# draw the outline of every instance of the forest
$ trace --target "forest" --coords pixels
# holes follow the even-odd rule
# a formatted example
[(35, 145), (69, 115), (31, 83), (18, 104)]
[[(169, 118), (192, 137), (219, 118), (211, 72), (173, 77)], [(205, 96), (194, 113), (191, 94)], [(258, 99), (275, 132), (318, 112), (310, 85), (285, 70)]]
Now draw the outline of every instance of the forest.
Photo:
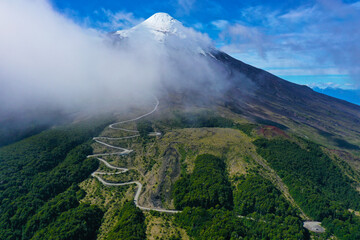
[(141, 120), (136, 122), (137, 131), (139, 132), (140, 137), (144, 138), (148, 138), (149, 137), (148, 134), (154, 131), (153, 126), (152, 128), (152, 123), (148, 120)]
[(268, 180), (264, 178), (259, 175), (252, 173), (246, 176), (240, 176), (238, 182), (234, 195), (235, 211), (240, 215), (246, 216), (253, 213), (257, 213), (260, 218), (269, 214), (280, 216), (291, 216), (298, 217), (298, 213), (296, 209), (290, 205), (279, 190), (274, 187), (272, 183)]
[[(95, 207), (86, 205), (77, 205), (73, 191), (63, 193), (70, 187), (86, 179), (93, 171), (97, 169), (99, 164), (96, 159), (87, 159), (86, 156), (92, 153), (89, 140), (103, 129), (109, 121), (105, 119), (99, 119), (75, 124), (65, 127), (57, 127), (43, 132), (10, 145), (0, 148), (0, 179), (1, 183), (0, 196), (0, 209), (1, 213), (0, 220), (0, 239), (29, 239), (37, 234), (37, 239), (46, 239), (51, 230), (63, 239), (70, 239), (70, 235), (61, 235), (66, 227), (74, 227), (79, 224), (78, 229), (71, 234), (85, 234), (93, 224), (91, 218), (98, 219), (102, 214), (100, 210)], [(69, 225), (60, 227), (58, 222), (65, 217), (69, 219)], [(58, 207), (60, 215), (47, 215)], [(87, 219), (90, 221), (81, 221)], [(62, 193), (66, 195), (58, 195)]]
[(257, 147), (257, 152), (268, 161), (272, 168), (274, 168), (289, 188), (291, 194), (296, 201), (305, 212), (307, 214), (314, 219), (319, 221), (323, 221), (323, 225), (328, 229), (327, 234), (333, 233), (341, 239), (359, 239), (360, 234), (359, 221), (360, 219), (348, 211), (348, 209), (360, 210), (360, 196), (352, 186), (352, 182), (334, 163), (321, 149), (319, 145), (309, 141), (303, 140), (301, 148), (297, 143), (282, 139), (275, 139), (271, 140), (263, 139), (257, 139), (254, 143)]
[(113, 220), (116, 222), (114, 226), (107, 235), (107, 239), (110, 240), (124, 239), (131, 240), (141, 240), (146, 239), (146, 231), (145, 218), (143, 213), (140, 209), (136, 207), (133, 201), (127, 201), (121, 209), (117, 210), (116, 214), (116, 218)]
[[(237, 184), (236, 188), (232, 188), (228, 180), (225, 161), (209, 154), (197, 155), (194, 169), (192, 173), (181, 177), (175, 184), (173, 191), (175, 206), (184, 210), (175, 216), (175, 222), (181, 227), (185, 229), (189, 235), (195, 239), (307, 239), (307, 234), (303, 229), (301, 220), (294, 208), (289, 205), (282, 195), (280, 191), (275, 188), (270, 181), (260, 176), (251, 175), (237, 177)], [(196, 201), (196, 199), (201, 199), (201, 201)], [(223, 184), (215, 184), (221, 182)]]
[(195, 160), (195, 166), (192, 174), (183, 176), (182, 178), (175, 183), (173, 190), (174, 200), (174, 204), (177, 209), (182, 209), (185, 207), (201, 207), (205, 208), (216, 207), (223, 207), (227, 209), (231, 209), (233, 204), (232, 190), (227, 175), (225, 163), (221, 159), (209, 154), (204, 154), (202, 155), (198, 155)]
[[(104, 118), (99, 120), (79, 123), (64, 127), (57, 127), (9, 145), (0, 148), (0, 212), (0, 239), (95, 239), (104, 214), (104, 209), (80, 202), (86, 193), (77, 185), (90, 176), (92, 172), (98, 168), (99, 161), (85, 157), (92, 153), (91, 137), (96, 135), (110, 122)], [(229, 178), (226, 163), (227, 159), (208, 154), (197, 155), (192, 173), (186, 173), (186, 168), (182, 168), (181, 175), (172, 188), (175, 208), (183, 211), (175, 215), (175, 224), (186, 230), (187, 234), (194, 239), (309, 239), (310, 235), (302, 226), (302, 222), (297, 209), (290, 204), (273, 184), (253, 169), (245, 175), (237, 175)], [(257, 138), (254, 142), (257, 153), (262, 156), (277, 173), (288, 187), (291, 194), (300, 207), (312, 218), (321, 222), (327, 231), (323, 237), (329, 237), (333, 234), (340, 239), (360, 239), (360, 218), (347, 209), (360, 210), (360, 197), (353, 187), (354, 182), (322, 151), (321, 146), (303, 139), (289, 140), (277, 137), (272, 139)], [(114, 225), (107, 234), (107, 239), (130, 239), (134, 240), (146, 238), (146, 227), (144, 213), (134, 205), (132, 200), (117, 208), (114, 219)], [(237, 129), (250, 136), (254, 136), (255, 124), (240, 124), (208, 112), (198, 113), (175, 113), (174, 118), (165, 120), (174, 128), (193, 127), (220, 127)], [(159, 121), (138, 121), (137, 127), (143, 140), (147, 139), (148, 133), (158, 129)], [(186, 156), (185, 149), (180, 149), (181, 155)]]

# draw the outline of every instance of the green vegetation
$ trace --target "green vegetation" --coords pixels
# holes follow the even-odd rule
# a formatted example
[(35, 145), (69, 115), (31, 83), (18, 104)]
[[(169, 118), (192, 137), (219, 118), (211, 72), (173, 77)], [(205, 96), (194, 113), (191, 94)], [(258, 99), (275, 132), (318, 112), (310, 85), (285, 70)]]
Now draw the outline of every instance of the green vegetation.
[(235, 211), (240, 215), (246, 216), (252, 213), (257, 213), (260, 215), (264, 216), (267, 214), (271, 214), (279, 216), (297, 216), (297, 212), (287, 201), (282, 195), (280, 191), (274, 187), (270, 181), (265, 179), (259, 175), (252, 174), (242, 178), (237, 185), (237, 188), (234, 194), (234, 199)]
[(152, 123), (148, 120), (141, 120), (136, 122), (137, 130), (139, 131), (139, 135), (143, 138), (147, 138), (149, 133), (154, 132), (154, 130), (152, 126)]
[(302, 226), (302, 222), (296, 212), (287, 202), (282, 196), (280, 192), (268, 181), (259, 176), (252, 175), (245, 177), (241, 177), (238, 185), (234, 193), (234, 211), (227, 210), (224, 208), (219, 209), (213, 208), (207, 209), (203, 207), (185, 207), (183, 211), (175, 216), (175, 222), (181, 227), (185, 229), (189, 235), (195, 239), (292, 239), (306, 239), (306, 234)]
[(46, 227), (42, 229), (35, 234), (32, 239), (35, 240), (49, 239), (60, 240), (95, 240), (96, 236), (97, 230), (100, 226), (103, 213), (97, 206), (91, 206), (87, 204), (81, 204), (77, 207), (64, 212), (53, 222)]
[[(192, 112), (183, 112), (177, 111), (173, 112), (171, 116), (160, 120), (155, 121), (155, 126), (163, 132), (167, 130), (163, 127), (166, 126), (171, 129), (180, 128), (205, 128), (203, 127), (212, 128), (232, 128), (237, 129), (245, 133), (246, 135), (251, 136), (253, 129), (257, 127), (257, 124), (247, 123), (235, 123), (230, 119), (222, 117), (217, 114), (213, 112), (202, 110), (204, 111)], [(272, 122), (277, 126), (279, 124)]]
[(250, 229), (259, 229), (254, 233), (260, 232), (274, 239), (303, 239), (305, 232), (302, 226), (302, 222), (295, 208), (291, 206), (278, 189), (276, 189), (272, 183), (259, 175), (250, 174), (240, 180), (234, 193), (234, 209), (236, 213), (242, 216), (247, 216), (254, 219), (260, 219), (261, 224), (255, 224), (254, 221), (249, 223)]
[(336, 201), (338, 205), (343, 205), (344, 208), (353, 208), (358, 209), (360, 206), (360, 195), (352, 188), (350, 179), (344, 175), (341, 171), (332, 161), (328, 156), (324, 154), (316, 144), (308, 142), (305, 150), (295, 143), (285, 140), (280, 139), (274, 140), (259, 139), (254, 142), (257, 147), (258, 153), (265, 158), (284, 180), (289, 187), (293, 196), (311, 216), (318, 220), (330, 215), (332, 210), (329, 208), (331, 205), (336, 206), (332, 201)]
[(46, 203), (28, 220), (26, 224), (22, 235), (23, 239), (30, 239), (37, 231), (46, 227), (51, 223), (55, 221), (58, 216), (63, 212), (79, 206), (79, 200), (84, 196), (85, 192), (75, 185), (74, 185), (66, 191), (58, 195), (54, 198), (50, 200)]
[(38, 125), (34, 124), (23, 128), (24, 129), (12, 129), (12, 127), (11, 123), (5, 122), (7, 123), (0, 123), (0, 147), (3, 146), (7, 145), (20, 140), (31, 136), (39, 133), (44, 130), (48, 128), (48, 126), (46, 125)]
[(322, 223), (322, 225), (326, 226), (326, 230), (329, 232), (334, 233), (339, 239), (350, 240), (356, 239), (360, 239), (360, 232), (359, 228), (360, 224), (360, 220), (359, 217), (355, 217), (350, 213), (346, 210), (341, 211), (343, 212), (338, 211), (338, 213), (334, 216), (328, 216), (330, 217), (324, 219)]
[[(0, 187), (0, 212), (2, 213), (0, 217), (0, 239), (21, 239), (23, 235), (23, 229), (25, 225), (24, 239), (28, 239), (34, 232), (48, 223), (47, 221), (52, 221), (55, 217), (45, 216), (47, 210), (43, 209), (42, 213), (38, 212), (44, 207), (58, 204), (50, 201), (58, 201), (52, 199), (73, 185), (79, 183), (88, 177), (98, 166), (98, 161), (94, 159), (87, 159), (86, 155), (93, 153), (89, 143), (84, 143), (97, 134), (105, 127), (105, 123), (102, 119), (93, 123), (90, 122), (72, 125), (68, 127), (61, 127), (45, 131), (39, 134), (8, 146), (0, 148), (0, 182), (2, 183)], [(27, 222), (33, 222), (32, 218), (34, 215), (42, 221), (32, 229)], [(73, 199), (67, 199), (68, 203), (64, 203), (64, 208), (70, 208), (76, 205)], [(60, 196), (59, 201), (62, 201)]]
[(135, 206), (132, 200), (131, 202), (126, 202), (122, 208), (116, 213), (116, 218), (113, 220), (117, 222), (108, 234), (106, 239), (113, 240), (119, 239), (126, 240), (141, 240), (146, 239), (146, 226), (144, 222), (145, 218), (141, 210)]
[(332, 138), (332, 140), (335, 144), (337, 147), (346, 149), (351, 150), (360, 150), (360, 147), (356, 145), (352, 144), (347, 141), (343, 139), (337, 138)]
[(260, 220), (253, 218), (256, 220), (243, 220), (246, 227), (246, 237), (243, 239), (287, 239), (298, 240), (309, 239), (308, 234), (303, 228), (303, 224), (298, 217), (289, 216), (285, 217), (275, 216), (267, 216), (264, 220)]
[[(110, 198), (101, 198), (99, 192), (91, 193), (101, 201), (95, 201), (98, 207), (79, 202), (86, 194), (76, 185), (88, 177), (100, 165), (96, 159), (87, 159), (86, 156), (92, 153), (89, 140), (92, 136), (96, 136), (105, 125), (104, 121), (93, 124), (78, 124), (67, 127), (55, 128), (8, 146), (0, 148), (0, 239), (96, 239), (99, 227), (103, 223), (99, 236), (105, 239), (146, 239), (145, 217), (131, 200), (118, 209), (118, 199), (123, 199), (124, 193), (116, 195), (114, 190), (107, 190)], [(179, 140), (180, 178), (173, 186), (172, 192), (175, 207), (184, 211), (173, 216), (169, 225), (170, 220), (158, 223), (179, 229), (183, 228), (192, 239), (308, 239), (308, 233), (302, 226), (302, 222), (297, 211), (270, 181), (254, 173), (252, 165), (238, 166), (232, 163), (242, 157), (246, 163), (253, 148), (247, 137), (235, 130), (223, 129), (205, 130), (207, 135), (225, 132), (218, 139), (230, 138), (228, 132), (235, 132), (237, 137), (214, 150), (210, 140), (204, 141), (195, 134), (192, 140), (201, 142), (201, 148), (190, 147)], [(344, 174), (338, 166), (316, 144), (303, 140), (297, 140), (298, 144), (275, 136), (272, 140), (260, 139), (254, 141), (258, 154), (265, 158), (287, 186), (291, 195), (302, 209), (311, 217), (322, 222), (328, 233), (320, 236), (325, 238), (334, 234), (340, 239), (360, 239), (360, 218), (349, 212), (348, 209), (360, 210), (360, 197), (353, 187), (354, 182)], [(147, 151), (149, 144), (158, 141), (148, 137), (149, 133), (159, 129), (216, 127), (237, 129), (249, 136), (254, 136), (254, 129), (259, 125), (244, 123), (237, 123), (208, 111), (196, 112), (173, 112), (171, 117), (159, 120), (135, 122), (141, 136), (143, 152)], [(105, 180), (118, 182), (133, 179), (138, 173), (130, 171), (121, 175), (103, 176)], [(192, 161), (197, 153), (209, 152), (229, 157), (228, 163), (232, 170), (233, 188), (229, 180), (225, 160), (209, 154), (198, 155), (193, 163)], [(156, 144), (156, 158), (142, 156), (144, 168), (150, 171), (162, 152)], [(247, 139), (242, 142), (250, 152), (245, 152), (237, 141), (243, 138)], [(151, 212), (152, 216), (163, 220), (164, 216), (157, 212)], [(239, 176), (239, 169), (243, 169), (249, 175)], [(257, 121), (263, 124), (276, 125), (272, 122)], [(111, 204), (111, 215), (105, 204)], [(202, 130), (186, 129), (186, 133)], [(187, 169), (193, 167), (193, 173), (187, 173)], [(234, 156), (225, 154), (230, 149)], [(104, 210), (107, 211), (103, 220)]]
[(323, 153), (318, 145), (310, 142), (304, 142), (304, 149), (295, 143), (281, 139), (268, 140), (264, 139), (258, 139), (254, 143), (257, 147), (257, 152), (268, 161), (277, 172), (289, 188), (291, 194), (305, 212), (315, 219), (320, 221), (324, 220), (323, 225), (329, 229), (328, 233), (335, 233), (340, 239), (357, 239), (360, 233), (360, 229), (358, 228), (359, 218), (348, 212), (347, 208), (359, 209), (360, 205), (360, 196), (351, 185), (352, 181), (346, 176), (341, 171), (332, 161), (327, 155)]
[(182, 209), (185, 207), (196, 207), (200, 206), (206, 208), (215, 207), (219, 208), (224, 207), (228, 209), (232, 208), (233, 203), (231, 186), (227, 175), (225, 163), (221, 159), (209, 154), (205, 154), (197, 156), (193, 173), (189, 175), (185, 175), (175, 183), (173, 191), (174, 197), (174, 204), (177, 209)]
[(209, 111), (189, 112), (181, 112), (177, 111), (173, 112), (172, 116), (158, 121), (157, 124), (159, 126), (167, 126), (171, 128), (192, 128), (213, 127), (233, 127), (233, 122), (230, 120), (222, 117), (214, 113)]
[(222, 209), (214, 209), (212, 208), (207, 210), (200, 207), (194, 208), (186, 207), (182, 213), (176, 215), (175, 222), (180, 226), (185, 229), (190, 236), (197, 240), (204, 239), (221, 239), (225, 240), (242, 239), (256, 240), (259, 239), (294, 239), (292, 240), (306, 239), (306, 235), (302, 226), (302, 222), (297, 218), (289, 216), (283, 218), (279, 217), (270, 217), (266, 218), (266, 221), (253, 218), (243, 218), (238, 216), (233, 212)]
[(254, 128), (258, 127), (257, 126), (256, 124), (244, 123), (245, 124), (235, 123), (234, 126), (234, 128), (239, 130), (245, 133), (246, 135), (251, 136), (251, 134)]
[(68, 120), (61, 112), (54, 110), (41, 110), (37, 109), (37, 111), (32, 110), (28, 109), (28, 111), (22, 108), (22, 111), (16, 113), (16, 111), (11, 113), (11, 111), (4, 115), (0, 119), (0, 147), (16, 142), (39, 133), (53, 126), (63, 123), (67, 122)]
[(230, 211), (222, 209), (216, 209), (212, 208), (207, 210), (201, 207), (193, 207), (195, 208), (186, 207), (182, 212), (176, 215), (175, 220), (176, 224), (177, 224), (186, 230), (189, 235), (190, 236), (197, 240), (204, 239), (204, 240), (211, 239), (239, 239), (239, 237), (245, 237), (246, 233), (246, 227), (245, 227), (242, 219), (237, 217)]

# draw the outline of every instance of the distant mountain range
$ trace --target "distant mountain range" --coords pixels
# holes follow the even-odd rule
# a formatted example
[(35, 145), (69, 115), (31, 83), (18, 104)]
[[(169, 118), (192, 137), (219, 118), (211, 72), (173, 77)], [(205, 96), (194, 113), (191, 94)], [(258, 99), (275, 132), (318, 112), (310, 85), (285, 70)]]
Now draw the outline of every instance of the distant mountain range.
[(355, 104), (360, 105), (360, 89), (351, 89), (331, 88), (325, 88), (323, 89), (321, 88), (316, 87), (312, 89), (315, 91), (321, 93), (337, 98), (350, 102)]

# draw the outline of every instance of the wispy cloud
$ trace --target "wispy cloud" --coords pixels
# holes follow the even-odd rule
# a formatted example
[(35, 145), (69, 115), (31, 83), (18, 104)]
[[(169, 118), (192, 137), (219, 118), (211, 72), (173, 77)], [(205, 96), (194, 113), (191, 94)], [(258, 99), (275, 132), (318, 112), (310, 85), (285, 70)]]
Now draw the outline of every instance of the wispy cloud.
[(230, 23), (226, 20), (225, 20), (219, 19), (221, 20), (216, 20), (211, 22), (212, 25), (218, 30), (224, 30), (229, 24)]
[(197, 0), (178, 0), (177, 2), (181, 9), (185, 14), (189, 14), (193, 7), (196, 1)]
[(311, 83), (306, 86), (308, 86), (312, 88), (318, 88), (322, 89), (331, 88), (344, 88), (344, 86), (337, 83), (331, 82), (326, 82), (322, 83)]
[[(248, 54), (256, 50), (259, 57), (263, 58), (270, 56), (267, 60), (270, 63), (274, 63), (278, 59), (295, 57), (298, 61), (302, 62), (304, 68), (307, 64), (308, 73), (310, 74), (314, 66), (331, 66), (331, 68), (337, 68), (339, 72), (344, 72), (352, 76), (353, 81), (360, 86), (360, 28), (360, 2), (349, 4), (344, 3), (338, 0), (319, 0), (312, 5), (305, 5), (283, 12), (269, 10), (261, 6), (243, 9), (242, 18), (237, 21), (227, 24), (225, 30), (220, 33), (220, 39), (223, 40), (224, 36), (228, 36), (230, 40), (227, 45), (223, 46), (223, 50), (230, 51), (230, 53), (238, 53)], [(246, 20), (246, 25), (241, 22)], [(284, 68), (289, 67), (285, 65)]]
[(221, 15), (224, 11), (222, 3), (216, 0), (206, 0), (208, 1), (200, 0), (177, 0), (174, 5), (176, 12), (175, 16), (184, 16), (192, 18), (196, 18), (196, 15), (200, 16), (203, 15)]
[(299, 21), (305, 21), (316, 18), (317, 17), (316, 15), (317, 9), (313, 6), (311, 7), (301, 7), (298, 9), (292, 10), (284, 14), (279, 16), (280, 19), (283, 19), (289, 21), (294, 21), (292, 22)]
[[(222, 30), (220, 34), (220, 39), (230, 44), (228, 44), (221, 48), (225, 51), (234, 50), (238, 52), (242, 52), (246, 51), (250, 49), (255, 49), (262, 58), (266, 58), (267, 51), (271, 46), (271, 41), (270, 37), (266, 35), (256, 27), (250, 27), (239, 23), (229, 24), (222, 26)], [(218, 26), (223, 25), (221, 24), (218, 23)]]
[(107, 9), (101, 9), (101, 11), (97, 13), (99, 14), (103, 14), (104, 15), (106, 20), (98, 23), (99, 26), (103, 28), (108, 29), (114, 31), (112, 30), (126, 29), (138, 24), (143, 21), (144, 21), (144, 18), (136, 18), (132, 12), (118, 11), (120, 12), (112, 12), (111, 10)]

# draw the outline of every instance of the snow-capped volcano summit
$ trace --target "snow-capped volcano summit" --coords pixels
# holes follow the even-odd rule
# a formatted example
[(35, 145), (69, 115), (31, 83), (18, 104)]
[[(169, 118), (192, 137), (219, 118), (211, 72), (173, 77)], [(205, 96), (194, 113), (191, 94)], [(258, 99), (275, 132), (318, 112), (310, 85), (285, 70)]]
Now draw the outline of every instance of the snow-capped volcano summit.
[(186, 38), (186, 34), (184, 32), (185, 27), (182, 25), (183, 24), (166, 13), (156, 13), (138, 25), (132, 28), (123, 30), (116, 31), (114, 34), (121, 38), (127, 38), (137, 34), (144, 33), (148, 33), (148, 32), (152, 33), (156, 40), (164, 43), (166, 36), (171, 35), (175, 35), (182, 38)]
[(165, 13), (156, 13), (142, 23), (142, 25), (146, 26), (150, 29), (161, 32), (168, 33), (175, 33), (179, 27), (183, 27), (181, 23), (177, 20), (170, 16), (169, 14)]
[(206, 52), (208, 48), (211, 48), (211, 40), (205, 35), (201, 33), (197, 32), (191, 28), (186, 27), (179, 21), (170, 16), (169, 14), (160, 12), (161, 13), (156, 13), (141, 23), (129, 29), (121, 30), (114, 32), (113, 35), (114, 36), (121, 39), (131, 39), (133, 38), (147, 40), (150, 38), (155, 40), (161, 43), (167, 43), (167, 45), (171, 45), (176, 48), (184, 47), (190, 50), (198, 52)]

